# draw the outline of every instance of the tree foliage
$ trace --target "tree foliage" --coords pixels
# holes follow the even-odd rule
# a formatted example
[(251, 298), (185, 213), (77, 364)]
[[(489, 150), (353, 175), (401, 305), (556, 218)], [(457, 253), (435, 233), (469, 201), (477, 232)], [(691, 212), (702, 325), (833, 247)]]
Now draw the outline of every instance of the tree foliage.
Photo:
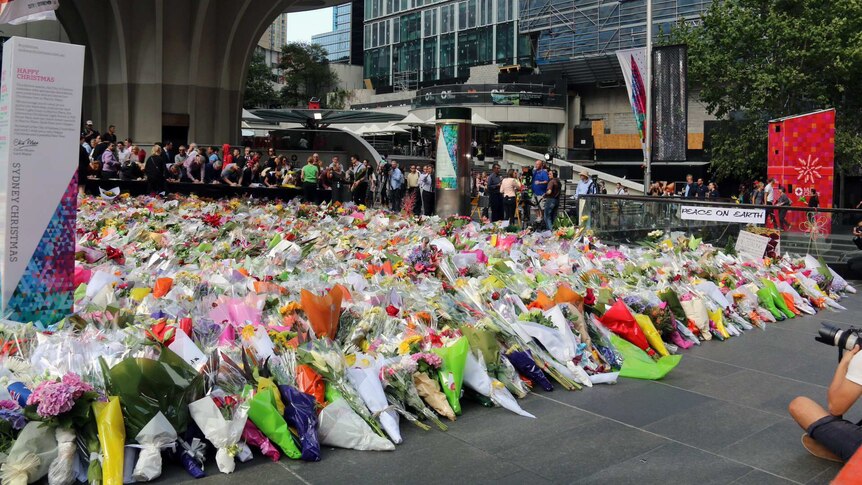
[(330, 68), (326, 49), (320, 45), (298, 42), (293, 42), (284, 46), (282, 50), (282, 59), (280, 67), (283, 71), (285, 85), (282, 89), (280, 95), (283, 105), (288, 106), (305, 106), (311, 97), (326, 98), (327, 93), (335, 87), (338, 81), (338, 77)]
[(279, 102), (272, 82), (273, 74), (271, 69), (267, 64), (262, 54), (256, 53), (253, 57), (248, 70), (244, 93), (243, 104), (244, 108), (271, 107)]
[(836, 108), (836, 163), (843, 171), (858, 170), (862, 161), (862, 98), (852, 86), (862, 76), (862, 2), (854, 1), (825, 2), (813, 0), (725, 0), (713, 2), (700, 26), (678, 25), (667, 40), (672, 43), (687, 43), (689, 50), (689, 82), (700, 88), (700, 96), (710, 113), (733, 122), (722, 124), (713, 137), (710, 152), (713, 173), (717, 178), (761, 176), (765, 173), (767, 154), (767, 120), (825, 108)]

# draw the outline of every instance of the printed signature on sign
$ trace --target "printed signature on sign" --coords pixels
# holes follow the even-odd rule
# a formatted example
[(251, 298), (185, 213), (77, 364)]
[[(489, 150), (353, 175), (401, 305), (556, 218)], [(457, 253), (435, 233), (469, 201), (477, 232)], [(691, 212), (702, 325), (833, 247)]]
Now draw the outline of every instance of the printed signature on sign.
[(31, 138), (27, 138), (23, 139), (15, 138), (13, 141), (13, 147), (35, 147), (39, 145), (38, 141)]

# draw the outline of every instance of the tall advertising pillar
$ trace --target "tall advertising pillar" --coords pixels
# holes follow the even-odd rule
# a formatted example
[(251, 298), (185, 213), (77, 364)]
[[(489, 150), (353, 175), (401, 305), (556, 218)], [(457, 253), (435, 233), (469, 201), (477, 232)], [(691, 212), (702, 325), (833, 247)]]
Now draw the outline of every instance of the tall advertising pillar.
[(470, 216), (471, 175), (473, 164), (471, 157), (472, 129), (471, 122), (472, 110), (468, 108), (456, 107), (444, 107), (436, 109), (436, 213), (441, 217), (448, 217), (452, 215)]
[(37, 322), (47, 327), (70, 314), (73, 307), (74, 275), (74, 256), (76, 237), (77, 177), (85, 47), (18, 37), (13, 37), (4, 44), (0, 92), (0, 313), (1, 317), (24, 323)]

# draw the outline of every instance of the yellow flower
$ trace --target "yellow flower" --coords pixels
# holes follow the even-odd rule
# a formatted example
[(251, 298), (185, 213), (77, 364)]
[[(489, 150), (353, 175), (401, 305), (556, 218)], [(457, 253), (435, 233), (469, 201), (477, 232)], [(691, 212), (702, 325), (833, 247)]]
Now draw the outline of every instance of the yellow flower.
[(422, 337), (418, 335), (414, 335), (405, 339), (399, 344), (398, 349), (398, 353), (401, 355), (407, 355), (410, 351), (410, 347), (415, 343), (419, 343), (422, 341)]
[(366, 207), (364, 204), (361, 204), (357, 207), (359, 211), (366, 211), (367, 208)]
[(347, 364), (349, 367), (353, 367), (355, 365), (356, 361), (356, 355), (354, 354), (349, 354), (345, 356), (345, 360)]
[(241, 334), (241, 336), (243, 340), (250, 340), (254, 337), (255, 333), (255, 327), (252, 325), (247, 325), (242, 329)]

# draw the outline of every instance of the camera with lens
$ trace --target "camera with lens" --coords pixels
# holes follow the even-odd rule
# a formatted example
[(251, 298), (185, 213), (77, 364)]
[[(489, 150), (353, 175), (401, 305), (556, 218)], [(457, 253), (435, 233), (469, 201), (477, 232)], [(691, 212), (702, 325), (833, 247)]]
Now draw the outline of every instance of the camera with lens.
[(850, 351), (857, 345), (862, 346), (862, 329), (851, 327), (847, 329), (842, 329), (833, 325), (823, 322), (821, 327), (818, 332), (818, 336), (815, 337), (815, 340), (822, 343), (838, 347), (839, 349), (839, 360), (844, 350)]

